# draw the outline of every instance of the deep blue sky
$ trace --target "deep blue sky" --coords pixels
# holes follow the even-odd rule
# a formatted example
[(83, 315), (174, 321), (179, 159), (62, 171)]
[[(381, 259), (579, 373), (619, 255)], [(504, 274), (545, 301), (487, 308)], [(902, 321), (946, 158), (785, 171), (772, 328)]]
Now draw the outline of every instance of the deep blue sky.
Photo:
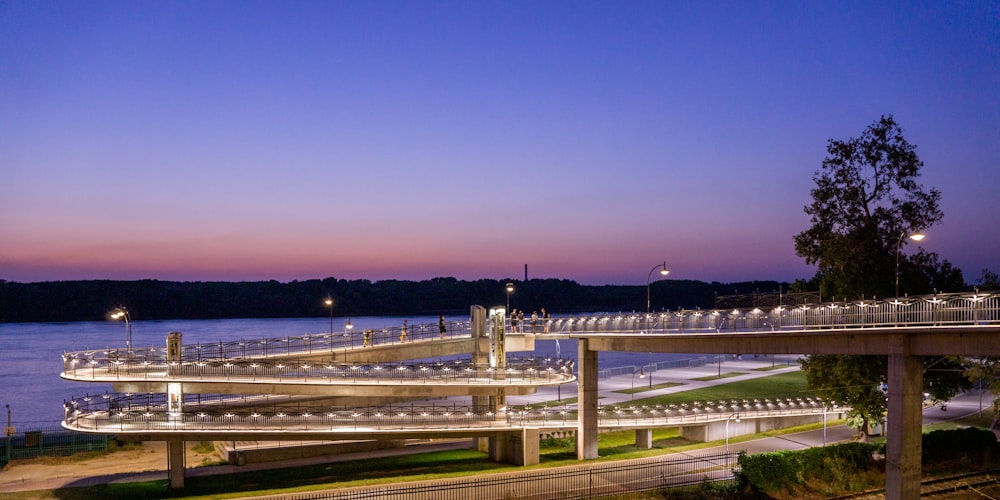
[(723, 281), (806, 278), (815, 271), (794, 254), (792, 237), (810, 223), (802, 210), (830, 140), (854, 137), (883, 114), (893, 114), (925, 164), (922, 184), (942, 190), (945, 222), (928, 230), (923, 246), (962, 268), (971, 283), (985, 266), (1000, 272), (1000, 1), (942, 2), (617, 2), (401, 2), (78, 2), (0, 1), (0, 279), (23, 281), (66, 279), (292, 280), (313, 278), (424, 279), (443, 275), (467, 279), (521, 277), (526, 263), (532, 277), (566, 278), (589, 284), (643, 284), (651, 267), (666, 260), (674, 278)]

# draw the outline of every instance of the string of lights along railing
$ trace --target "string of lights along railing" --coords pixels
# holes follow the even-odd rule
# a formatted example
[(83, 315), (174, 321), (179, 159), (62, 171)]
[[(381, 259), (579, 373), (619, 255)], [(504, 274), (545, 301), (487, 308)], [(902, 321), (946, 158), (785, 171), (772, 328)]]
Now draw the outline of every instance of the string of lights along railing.
[(561, 358), (544, 357), (510, 358), (502, 370), (488, 365), (473, 363), (471, 359), (460, 359), (422, 363), (320, 363), (310, 360), (225, 360), (185, 362), (167, 361), (160, 359), (118, 357), (115, 352), (103, 352), (64, 354), (62, 378), (85, 381), (128, 381), (166, 379), (205, 381), (287, 381), (346, 383), (392, 381), (454, 383), (518, 384), (522, 382), (565, 383), (573, 380), (575, 361)]
[(996, 292), (977, 292), (941, 294), (885, 299), (865, 299), (768, 307), (705, 310), (691, 309), (645, 313), (604, 313), (579, 316), (554, 317), (545, 326), (549, 333), (567, 334), (582, 333), (611, 334), (660, 333), (699, 333), (745, 331), (817, 330), (827, 328), (974, 325), (1000, 324), (1000, 295)]
[[(249, 401), (226, 395), (203, 395), (186, 403), (198, 409), (175, 413), (168, 412), (164, 394), (111, 394), (73, 399), (67, 406), (66, 427), (81, 430), (104, 431), (143, 431), (160, 430), (183, 431), (266, 431), (270, 430), (299, 431), (357, 431), (361, 427), (368, 429), (450, 429), (474, 427), (574, 427), (579, 416), (576, 410), (562, 407), (543, 407), (503, 408), (497, 411), (456, 404), (405, 404), (374, 407), (345, 408), (293, 402), (282, 403), (272, 398), (248, 407)], [(677, 425), (723, 421), (735, 418), (757, 418), (808, 415), (845, 411), (833, 402), (812, 398), (774, 398), (776, 399), (708, 402), (662, 405), (611, 405), (598, 407), (598, 419), (602, 427), (616, 427), (634, 425)]]
[[(769, 331), (856, 327), (918, 326), (959, 324), (971, 325), (1000, 323), (1000, 292), (969, 292), (882, 299), (864, 299), (776, 306), (726, 309), (684, 309), (642, 313), (607, 312), (582, 315), (553, 316), (536, 324), (535, 334), (603, 333), (608, 334), (662, 333), (703, 333), (733, 331)], [(368, 336), (367, 345), (389, 345), (442, 338), (437, 324), (420, 324), (406, 327), (398, 326), (356, 331), (346, 329), (342, 331), (256, 339), (187, 344), (182, 347), (181, 361), (193, 361), (254, 358), (302, 353), (312, 354), (348, 350), (366, 346), (365, 331)], [(87, 358), (100, 353), (146, 359), (152, 362), (165, 358), (165, 347), (152, 346), (132, 349), (126, 353), (121, 349), (67, 352), (63, 359)], [(445, 338), (468, 338), (471, 334), (471, 323), (467, 321), (447, 322)], [(508, 325), (508, 334), (525, 334), (525, 325), (519, 324), (517, 330)]]

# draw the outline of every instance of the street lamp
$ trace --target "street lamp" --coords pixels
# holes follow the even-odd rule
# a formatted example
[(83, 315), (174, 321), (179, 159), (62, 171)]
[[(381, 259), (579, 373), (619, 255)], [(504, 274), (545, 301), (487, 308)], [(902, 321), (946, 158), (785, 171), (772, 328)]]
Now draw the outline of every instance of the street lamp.
[(124, 319), (126, 330), (126, 341), (127, 353), (131, 354), (132, 348), (131, 336), (132, 338), (131, 329), (130, 316), (126, 308), (122, 306), (119, 306), (110, 312), (110, 318), (115, 320), (120, 319)]
[(660, 269), (659, 273), (663, 276), (668, 275), (670, 271), (666, 268), (665, 260), (664, 262), (653, 267), (649, 272), (647, 278), (647, 314), (651, 309), (651, 304), (650, 289), (651, 277), (654, 271)]
[(330, 313), (329, 332), (332, 336), (333, 330), (333, 308), (334, 302), (332, 298), (328, 296), (324, 302), (326, 306), (330, 308)]
[(507, 305), (506, 303), (507, 308), (506, 310), (509, 315), (510, 312), (510, 296), (511, 294), (514, 290), (514, 285), (512, 282), (508, 282), (505, 287), (507, 298)]
[[(895, 249), (895, 296), (898, 300), (899, 292), (899, 258), (902, 241), (907, 235), (906, 231), (900, 233)], [(909, 238), (918, 242), (924, 239), (925, 235), (918, 231), (909, 235)]]
[(725, 446), (725, 451), (728, 452), (729, 450), (729, 424), (730, 420), (735, 420), (736, 424), (740, 422), (740, 418), (738, 413), (737, 413), (727, 418), (725, 428), (726, 437)]
[[(827, 446), (827, 414), (831, 408), (830, 404), (824, 401), (823, 425), (824, 423), (823, 436), (823, 446)], [(837, 409), (839, 404), (834, 403), (832, 406), (833, 409)]]

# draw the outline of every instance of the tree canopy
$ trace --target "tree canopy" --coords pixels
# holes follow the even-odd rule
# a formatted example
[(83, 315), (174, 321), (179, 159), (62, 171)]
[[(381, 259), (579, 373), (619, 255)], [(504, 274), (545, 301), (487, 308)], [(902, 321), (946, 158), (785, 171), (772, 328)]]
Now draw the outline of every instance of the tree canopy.
[[(921, 249), (908, 256), (900, 251), (910, 235), (939, 223), (943, 217), (939, 204), (941, 193), (935, 189), (925, 190), (918, 181), (923, 164), (891, 115), (882, 117), (866, 128), (858, 138), (828, 141), (827, 156), (814, 176), (815, 186), (811, 191), (812, 202), (803, 209), (810, 217), (811, 227), (794, 236), (796, 253), (818, 268), (812, 283), (819, 286), (823, 297), (848, 298), (954, 291), (966, 288), (961, 271), (931, 252)], [(887, 409), (884, 389), (889, 363), (885, 356), (810, 356), (801, 362), (810, 388), (825, 398), (850, 406), (848, 421), (866, 436), (870, 423), (881, 419)], [(957, 358), (925, 358), (924, 389), (933, 401), (945, 401), (970, 383), (962, 374), (962, 365)], [(798, 281), (792, 288), (800, 291), (806, 284)]]
[[(897, 251), (907, 243), (906, 235), (929, 228), (941, 221), (943, 214), (939, 208), (940, 192), (936, 189), (925, 190), (918, 181), (923, 163), (916, 154), (916, 147), (906, 140), (892, 115), (882, 117), (866, 128), (860, 136), (843, 141), (830, 139), (827, 146), (828, 155), (814, 176), (815, 186), (811, 191), (813, 202), (803, 208), (810, 217), (811, 227), (794, 237), (796, 253), (809, 263), (817, 265), (817, 277), (824, 297), (890, 296), (894, 293)], [(904, 254), (898, 257), (908, 263), (899, 267), (909, 275), (920, 273), (921, 262), (910, 263)], [(923, 264), (934, 263), (941, 267), (935, 256), (924, 258)], [(905, 283), (922, 283), (918, 278), (906, 278)], [(912, 293), (927, 292), (932, 290), (906, 290)], [(948, 264), (947, 272), (956, 271)]]
[[(558, 279), (504, 280), (486, 279), (466, 281), (445, 276), (421, 281), (385, 280), (381, 281), (327, 278), (283, 283), (276, 281), (238, 282), (179, 282), (152, 280), (126, 281), (95, 280), (19, 283), (0, 280), (0, 322), (34, 322), (100, 320), (115, 306), (126, 306), (135, 320), (293, 317), (383, 315), (388, 316), (454, 314), (467, 314), (472, 303), (488, 306), (506, 304), (505, 283), (514, 282), (515, 290), (510, 296), (510, 307), (530, 311), (544, 307), (556, 314), (601, 311), (644, 311), (646, 307), (646, 286), (609, 285), (589, 286)], [(712, 308), (717, 296), (740, 290), (777, 290), (788, 285), (774, 281), (726, 283), (685, 280), (662, 280), (651, 283), (652, 309)], [(333, 301), (333, 311), (324, 302), (327, 297)]]

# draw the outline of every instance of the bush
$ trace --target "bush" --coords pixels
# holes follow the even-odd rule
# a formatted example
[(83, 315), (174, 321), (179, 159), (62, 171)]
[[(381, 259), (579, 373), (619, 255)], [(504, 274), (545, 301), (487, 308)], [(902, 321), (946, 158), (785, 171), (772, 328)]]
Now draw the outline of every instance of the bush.
[(846, 480), (859, 472), (874, 468), (873, 453), (879, 451), (879, 445), (864, 443), (845, 443), (831, 446), (814, 448), (798, 451), (783, 451), (744, 456), (740, 458), (742, 481), (747, 482), (755, 491), (775, 491), (806, 483), (815, 479), (829, 482)]
[(970, 464), (990, 465), (1000, 457), (1000, 446), (994, 433), (986, 429), (971, 428), (933, 431), (922, 436), (922, 460), (924, 464), (931, 464), (957, 460), (966, 461)]
[[(783, 490), (793, 490), (812, 481), (820, 481), (828, 484), (838, 491), (854, 491), (864, 487), (862, 476), (864, 471), (878, 471), (879, 465), (872, 455), (885, 453), (885, 443), (868, 443), (852, 442), (825, 447), (810, 448), (798, 451), (783, 451), (744, 456), (740, 458), (741, 482), (760, 492), (775, 492)], [(923, 465), (955, 462), (963, 470), (995, 467), (1000, 459), (1000, 443), (991, 431), (974, 428), (934, 431), (923, 436), (922, 447)]]

